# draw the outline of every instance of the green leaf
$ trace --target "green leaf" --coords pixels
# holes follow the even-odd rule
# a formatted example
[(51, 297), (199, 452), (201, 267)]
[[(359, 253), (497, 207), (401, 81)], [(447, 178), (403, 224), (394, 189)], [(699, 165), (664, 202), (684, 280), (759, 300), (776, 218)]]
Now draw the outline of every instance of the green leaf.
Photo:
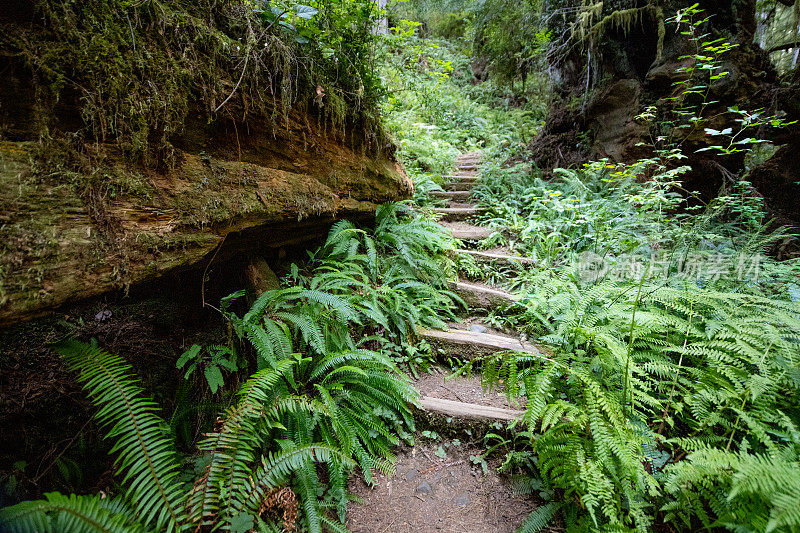
[(176, 368), (180, 369), (184, 367), (189, 360), (196, 358), (202, 349), (200, 345), (195, 344), (185, 351), (176, 362)]
[(229, 523), (230, 529), (233, 533), (245, 533), (253, 529), (254, 525), (254, 520), (250, 513), (246, 511), (240, 512), (231, 519)]
[(222, 374), (218, 365), (210, 365), (205, 368), (204, 373), (210, 389), (212, 393), (216, 393), (219, 387), (223, 386), (224, 382)]
[(304, 5), (299, 3), (295, 8), (295, 14), (300, 18), (307, 19), (311, 19), (318, 14), (318, 10), (310, 6)]

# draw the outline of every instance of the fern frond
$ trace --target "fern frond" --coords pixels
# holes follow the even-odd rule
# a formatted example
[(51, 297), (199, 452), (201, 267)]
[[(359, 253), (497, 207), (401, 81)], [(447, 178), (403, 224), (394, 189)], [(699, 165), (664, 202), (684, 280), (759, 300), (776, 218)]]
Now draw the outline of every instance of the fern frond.
[(138, 523), (132, 512), (117, 499), (105, 498), (98, 496), (78, 496), (73, 494), (65, 496), (57, 492), (44, 493), (44, 499), (24, 502), (0, 510), (0, 529), (9, 533), (95, 533), (99, 532), (118, 533), (143, 533), (146, 529)]
[(236, 509), (258, 510), (267, 492), (273, 488), (285, 483), (291, 473), (299, 470), (313, 462), (328, 463), (335, 461), (349, 468), (354, 466), (353, 461), (334, 447), (320, 444), (311, 444), (295, 448), (267, 454), (256, 471), (252, 473), (250, 485), (247, 490), (237, 495)]
[(106, 438), (117, 438), (111, 453), (117, 453), (117, 464), (120, 471), (124, 473), (123, 482), (127, 483), (127, 496), (139, 518), (145, 523), (155, 523), (160, 530), (174, 531), (183, 520), (181, 505), (186, 495), (178, 478), (178, 461), (164, 421), (155, 414), (159, 409), (152, 401), (144, 399), (136, 378), (131, 375), (131, 367), (118, 356), (109, 354), (94, 346), (68, 339), (56, 347), (71, 369), (80, 371), (79, 380), (83, 382), (91, 400), (101, 408), (95, 416), (103, 426), (112, 426)]

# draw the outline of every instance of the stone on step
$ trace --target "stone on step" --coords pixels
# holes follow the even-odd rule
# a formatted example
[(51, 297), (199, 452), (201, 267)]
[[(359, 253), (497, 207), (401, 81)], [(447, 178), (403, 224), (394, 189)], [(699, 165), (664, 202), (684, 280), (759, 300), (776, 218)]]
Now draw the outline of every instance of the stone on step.
[(450, 223), (445, 222), (440, 225), (450, 230), (452, 234), (456, 239), (472, 241), (481, 240), (485, 239), (492, 235), (493, 231), (492, 229), (467, 224), (450, 222)]
[(438, 348), (447, 355), (456, 356), (463, 360), (469, 360), (502, 351), (514, 351), (534, 353), (539, 353), (538, 349), (533, 345), (511, 336), (452, 329), (448, 331), (430, 330), (422, 329), (417, 332), (419, 336), (433, 346)]
[(435, 197), (447, 199), (455, 201), (465, 201), (469, 199), (472, 194), (472, 191), (431, 191), (430, 194)]
[(431, 493), (433, 489), (427, 481), (425, 481), (416, 487), (414, 492), (417, 494), (427, 494)]
[(427, 396), (420, 399), (420, 402), (424, 410), (428, 412), (449, 417), (483, 420), (513, 421), (523, 415), (524, 411), (494, 407), (437, 398)]
[(518, 297), (505, 291), (482, 285), (461, 281), (447, 283), (450, 289), (465, 301), (469, 308), (475, 308), (490, 309), (495, 307), (511, 305), (518, 301)]
[(531, 258), (522, 256), (504, 254), (472, 250), (460, 249), (456, 252), (470, 255), (477, 261), (481, 263), (489, 263), (495, 261), (511, 264), (515, 263), (527, 265), (535, 264), (535, 260)]
[(458, 495), (453, 499), (453, 503), (457, 506), (463, 508), (468, 507), (471, 502), (468, 492), (465, 492)]
[(482, 209), (473, 207), (448, 207), (446, 208), (437, 208), (433, 210), (433, 212), (441, 215), (439, 220), (443, 222), (454, 221), (462, 221), (479, 214), (483, 211)]

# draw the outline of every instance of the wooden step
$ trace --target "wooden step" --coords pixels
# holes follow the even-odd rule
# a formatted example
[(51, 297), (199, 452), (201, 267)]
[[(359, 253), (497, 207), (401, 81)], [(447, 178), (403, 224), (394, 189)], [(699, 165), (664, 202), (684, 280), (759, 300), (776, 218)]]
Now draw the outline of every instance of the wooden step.
[(475, 181), (470, 181), (462, 182), (458, 181), (454, 181), (444, 185), (444, 189), (447, 191), (471, 191), (475, 187), (476, 183)]
[(433, 196), (454, 201), (466, 201), (471, 197), (472, 193), (471, 191), (431, 191), (429, 195)]
[(441, 215), (439, 220), (443, 222), (454, 221), (462, 221), (467, 219), (470, 217), (475, 216), (483, 212), (483, 209), (472, 207), (448, 207), (446, 208), (437, 208), (433, 209), (433, 212)]
[(479, 152), (471, 152), (462, 154), (456, 158), (455, 163), (457, 165), (461, 163), (468, 162), (477, 163), (482, 160), (482, 154)]
[(491, 229), (462, 223), (445, 222), (440, 225), (450, 230), (454, 238), (461, 240), (474, 241), (485, 239), (492, 235), (493, 231)]
[(470, 255), (477, 261), (481, 263), (501, 262), (508, 264), (516, 264), (531, 265), (536, 263), (534, 259), (528, 257), (488, 252), (463, 249), (460, 249), (456, 252)]
[(513, 351), (533, 353), (540, 353), (538, 349), (533, 345), (511, 336), (452, 329), (448, 331), (430, 330), (422, 329), (418, 331), (419, 337), (440, 350), (447, 356), (454, 356), (464, 360), (468, 360), (485, 356), (501, 351)]
[(469, 163), (461, 165), (456, 165), (456, 169), (460, 171), (475, 171), (479, 170), (479, 165), (477, 164), (472, 163)]
[(518, 301), (518, 297), (512, 294), (502, 290), (462, 281), (448, 283), (450, 289), (460, 297), (461, 297), (469, 308), (474, 309), (480, 308), (488, 310), (496, 307), (513, 305)]
[(445, 179), (452, 180), (458, 180), (462, 182), (472, 182), (479, 181), (479, 176), (475, 175), (447, 175), (445, 176), (441, 176)]
[(478, 404), (468, 403), (425, 396), (420, 399), (420, 403), (425, 411), (431, 413), (449, 417), (482, 420), (512, 421), (522, 416), (524, 411), (487, 406)]

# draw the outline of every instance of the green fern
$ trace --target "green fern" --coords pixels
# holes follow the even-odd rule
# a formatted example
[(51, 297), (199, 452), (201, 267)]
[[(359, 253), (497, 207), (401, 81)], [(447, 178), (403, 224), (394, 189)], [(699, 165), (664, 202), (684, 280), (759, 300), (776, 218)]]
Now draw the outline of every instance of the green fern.
[(136, 518), (134, 513), (119, 500), (97, 496), (83, 496), (71, 495), (65, 496), (57, 492), (45, 493), (43, 500), (25, 502), (0, 510), (0, 523), (8, 533), (47, 533), (51, 532), (94, 533), (100, 531), (124, 533), (136, 533), (146, 531)]
[[(323, 463), (335, 471), (352, 467), (352, 460), (338, 449), (322, 442), (313, 442), (313, 428), (325, 411), (324, 405), (311, 398), (305, 399), (293, 395), (291, 389), (298, 385), (290, 378), (299, 361), (286, 358), (257, 373), (241, 387), (238, 403), (226, 413), (218, 430), (211, 433), (200, 443), (200, 450), (210, 458), (205, 472), (191, 487), (177, 481), (180, 463), (169, 438), (166, 424), (155, 414), (156, 404), (144, 398), (129, 365), (119, 357), (104, 352), (95, 346), (70, 340), (57, 347), (70, 367), (78, 371), (92, 402), (99, 407), (97, 419), (109, 429), (107, 436), (117, 441), (111, 452), (118, 454), (117, 465), (126, 488), (124, 500), (91, 496), (63, 496), (57, 493), (46, 494), (44, 500), (25, 502), (0, 510), (0, 525), (4, 531), (47, 531), (71, 533), (77, 531), (183, 531), (200, 527), (239, 529), (243, 519), (252, 523), (260, 520), (257, 515), (267, 493), (287, 484), (302, 492), (309, 475), (317, 476), (313, 463)], [(316, 491), (303, 502), (307, 515), (302, 518), (313, 525), (319, 523), (319, 503)], [(298, 443), (286, 438), (289, 424), (304, 417), (307, 430)], [(336, 360), (327, 367), (337, 369)]]
[(117, 454), (116, 466), (123, 475), (122, 483), (127, 485), (126, 499), (131, 502), (136, 514), (144, 523), (153, 524), (158, 528), (167, 531), (175, 530), (184, 517), (181, 502), (184, 495), (183, 487), (178, 481), (178, 461), (166, 424), (156, 413), (159, 409), (155, 403), (143, 397), (137, 380), (131, 376), (131, 366), (118, 356), (107, 353), (94, 346), (68, 340), (61, 343), (57, 348), (71, 369), (80, 371), (79, 380), (83, 382), (90, 399), (101, 408), (95, 416), (101, 424), (109, 429), (106, 437), (117, 440), (111, 452)]
[(550, 502), (539, 507), (528, 516), (518, 530), (518, 533), (537, 533), (547, 528), (560, 509), (562, 504), (554, 502)]
[[(564, 494), (565, 502), (577, 497), (592, 527), (617, 526), (647, 530), (653, 522), (653, 510), (662, 507), (689, 526), (698, 520), (710, 527), (750, 523), (757, 529), (795, 527), (793, 508), (785, 505), (800, 479), (793, 465), (796, 455), (777, 460), (800, 446), (800, 399), (796, 369), (800, 361), (800, 308), (795, 304), (752, 295), (643, 285), (638, 303), (632, 285), (608, 282), (584, 289), (565, 279), (551, 279), (548, 287), (540, 285), (537, 294), (523, 297), (532, 329), (548, 333), (543, 337), (556, 345), (552, 355), (500, 353), (481, 360), (484, 386), (501, 388), (511, 399), (525, 394), (528, 406), (521, 422), (540, 435), (532, 441), (532, 450), (538, 454), (538, 475)], [(774, 466), (774, 477), (762, 473)], [(674, 461), (659, 477), (653, 476)], [(627, 379), (630, 394), (623, 393)]]

